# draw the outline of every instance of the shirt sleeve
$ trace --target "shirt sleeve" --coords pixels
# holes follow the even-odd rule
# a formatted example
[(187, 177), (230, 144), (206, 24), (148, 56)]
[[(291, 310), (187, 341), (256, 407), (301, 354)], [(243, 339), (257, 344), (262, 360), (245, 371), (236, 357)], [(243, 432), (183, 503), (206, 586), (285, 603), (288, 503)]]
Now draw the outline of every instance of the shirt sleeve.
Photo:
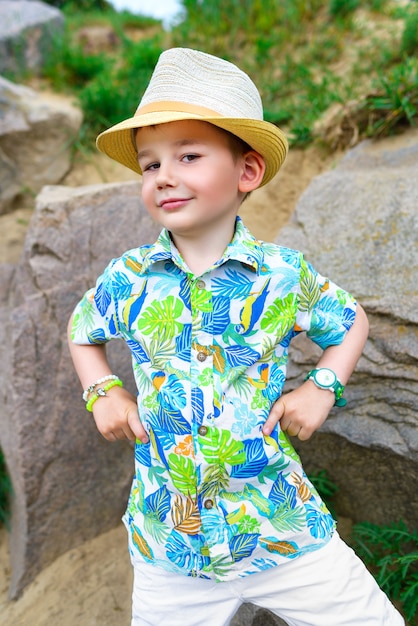
[(74, 309), (71, 333), (71, 339), (73, 343), (82, 345), (95, 344), (103, 344), (114, 338), (119, 338), (120, 336), (115, 304), (112, 288), (112, 270), (115, 260), (113, 260), (98, 279), (94, 288), (88, 290)]
[(295, 330), (299, 332), (305, 331), (308, 337), (323, 349), (333, 345), (339, 345), (354, 322), (356, 311), (356, 302), (350, 294), (327, 278), (318, 273), (301, 255), (298, 310)]

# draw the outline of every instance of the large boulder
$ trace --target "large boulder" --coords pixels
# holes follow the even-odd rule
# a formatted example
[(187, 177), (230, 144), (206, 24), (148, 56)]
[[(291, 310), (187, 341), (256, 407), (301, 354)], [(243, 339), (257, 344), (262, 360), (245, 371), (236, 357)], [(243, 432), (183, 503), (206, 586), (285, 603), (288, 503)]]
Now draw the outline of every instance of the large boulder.
[[(15, 84), (0, 76), (0, 215), (12, 209), (15, 201), (30, 192), (30, 197), (39, 192), (44, 185), (55, 184), (61, 180), (71, 167), (72, 145), (79, 131), (82, 121), (82, 111), (66, 98), (58, 96), (46, 96), (27, 87)], [(4, 2), (0, 0), (0, 9)], [(26, 4), (37, 4), (35, 1)]]
[[(339, 488), (336, 500), (337, 511), (355, 521), (366, 520), (379, 524), (387, 524), (402, 519), (415, 529), (418, 516), (418, 492), (415, 487), (418, 476), (418, 297), (417, 282), (418, 260), (418, 130), (403, 135), (376, 142), (367, 140), (346, 154), (336, 168), (314, 179), (300, 199), (290, 224), (279, 233), (278, 239), (281, 244), (303, 250), (316, 269), (353, 293), (366, 310), (370, 323), (370, 335), (362, 357), (346, 389), (347, 407), (334, 410), (321, 430), (308, 442), (298, 445), (308, 471), (327, 470), (329, 477)], [(300, 384), (304, 375), (318, 359), (318, 352), (305, 337), (294, 343), (288, 390)]]
[(21, 72), (27, 70), (36, 71), (44, 64), (51, 49), (53, 38), (63, 33), (64, 19), (63, 14), (57, 9), (43, 2), (35, 0), (0, 0), (0, 74)]
[[(133, 472), (133, 451), (128, 443), (109, 444), (98, 433), (90, 414), (86, 412), (79, 385), (70, 359), (66, 338), (66, 325), (72, 310), (84, 291), (91, 286), (111, 258), (134, 246), (155, 240), (160, 228), (152, 223), (141, 203), (138, 182), (77, 188), (45, 187), (38, 198), (19, 265), (15, 268), (3, 265), (0, 272), (2, 292), (0, 307), (0, 375), (2, 380), (0, 402), (0, 445), (4, 452), (14, 489), (10, 539), (12, 577), (10, 595), (15, 598), (38, 572), (62, 553), (118, 524), (125, 508)], [(134, 392), (129, 355), (122, 343), (113, 342), (109, 348), (113, 368)]]

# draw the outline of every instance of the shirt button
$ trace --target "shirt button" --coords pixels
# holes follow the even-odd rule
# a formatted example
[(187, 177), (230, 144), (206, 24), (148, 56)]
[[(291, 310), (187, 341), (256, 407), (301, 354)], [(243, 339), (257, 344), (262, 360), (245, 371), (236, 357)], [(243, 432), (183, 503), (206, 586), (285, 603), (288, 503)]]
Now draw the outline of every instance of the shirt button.
[(198, 281), (197, 279), (196, 285), (198, 289), (203, 289), (205, 288), (205, 284), (204, 280), (199, 279)]
[(209, 429), (205, 426), (200, 426), (198, 430), (198, 432), (201, 436), (205, 436), (207, 434), (208, 430)]
[(197, 357), (197, 359), (201, 362), (205, 361), (207, 357), (207, 355), (203, 352), (198, 352)]
[(214, 505), (213, 500), (209, 499), (204, 502), (204, 507), (207, 509), (212, 509)]

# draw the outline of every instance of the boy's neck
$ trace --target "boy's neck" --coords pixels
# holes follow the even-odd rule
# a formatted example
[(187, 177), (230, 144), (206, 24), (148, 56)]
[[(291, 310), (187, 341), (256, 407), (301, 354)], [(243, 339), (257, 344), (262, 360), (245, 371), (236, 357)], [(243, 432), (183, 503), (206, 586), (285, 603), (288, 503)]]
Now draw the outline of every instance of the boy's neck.
[(235, 228), (235, 221), (232, 228), (219, 233), (209, 232), (197, 238), (191, 237), (184, 237), (171, 233), (171, 237), (176, 247), (187, 265), (195, 276), (199, 276), (212, 267), (214, 263), (220, 259), (234, 236)]

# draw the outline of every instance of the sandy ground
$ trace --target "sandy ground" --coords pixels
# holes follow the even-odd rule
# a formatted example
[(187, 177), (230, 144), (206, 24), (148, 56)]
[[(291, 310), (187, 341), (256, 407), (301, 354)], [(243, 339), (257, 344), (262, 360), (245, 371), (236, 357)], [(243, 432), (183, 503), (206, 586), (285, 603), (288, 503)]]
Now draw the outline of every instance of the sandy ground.
[[(126, 532), (121, 522), (119, 527), (63, 555), (39, 574), (17, 601), (8, 601), (10, 566), (6, 531), (0, 528), (0, 626), (128, 626), (130, 622), (131, 571), (126, 546)], [(296, 149), (291, 151), (284, 166), (275, 179), (264, 188), (254, 193), (243, 205), (241, 215), (252, 232), (261, 239), (274, 240), (281, 227), (287, 222), (300, 195), (312, 179), (323, 171), (334, 166), (338, 159), (337, 155), (327, 156), (314, 146), (305, 151)], [(122, 180), (139, 179), (136, 175), (101, 155), (87, 157), (76, 157), (72, 170), (61, 183), (66, 185), (75, 186)], [(0, 263), (18, 263), (25, 235), (32, 211), (32, 208), (20, 208), (10, 214), (0, 217)]]

